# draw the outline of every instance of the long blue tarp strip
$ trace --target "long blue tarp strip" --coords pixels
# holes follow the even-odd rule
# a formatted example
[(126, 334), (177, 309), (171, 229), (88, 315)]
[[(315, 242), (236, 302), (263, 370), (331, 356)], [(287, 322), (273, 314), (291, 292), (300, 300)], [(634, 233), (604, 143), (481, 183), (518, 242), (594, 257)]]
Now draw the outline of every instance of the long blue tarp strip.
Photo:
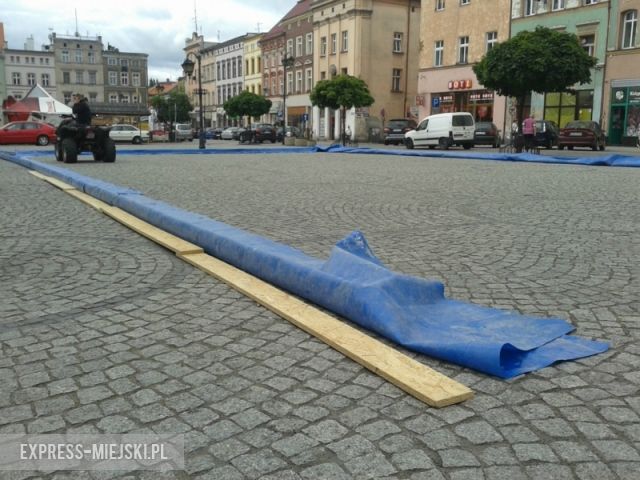
[(160, 228), (202, 247), (208, 253), (264, 280), (323, 307), (412, 350), (503, 378), (508, 378), (545, 367), (557, 361), (575, 359), (603, 352), (609, 348), (606, 343), (568, 335), (575, 328), (564, 320), (556, 318), (539, 318), (448, 299), (444, 296), (444, 286), (441, 282), (409, 276), (388, 270), (371, 251), (362, 232), (353, 232), (335, 245), (327, 261), (308, 256), (301, 251), (211, 219), (144, 196), (141, 192), (91, 178), (60, 167), (39, 162), (22, 155), (10, 155), (0, 152), (0, 157), (62, 180), (91, 195), (120, 208)]
[[(423, 150), (360, 148), (343, 147), (336, 144), (330, 146), (296, 147), (249, 147), (227, 148), (183, 149), (174, 149), (170, 148), (162, 149), (118, 149), (119, 155), (145, 156), (152, 155), (224, 155), (247, 154), (293, 154), (316, 153), (341, 153), (386, 155), (441, 158), (450, 158), (531, 163), (624, 167), (640, 167), (640, 155), (634, 156), (618, 154), (600, 155), (592, 157), (577, 157), (542, 155), (526, 153), (491, 153), (474, 150), (457, 151), (441, 150)], [(45, 156), (50, 157), (52, 152), (45, 150), (35, 150), (31, 151), (20, 151), (19, 154), (34, 157)]]

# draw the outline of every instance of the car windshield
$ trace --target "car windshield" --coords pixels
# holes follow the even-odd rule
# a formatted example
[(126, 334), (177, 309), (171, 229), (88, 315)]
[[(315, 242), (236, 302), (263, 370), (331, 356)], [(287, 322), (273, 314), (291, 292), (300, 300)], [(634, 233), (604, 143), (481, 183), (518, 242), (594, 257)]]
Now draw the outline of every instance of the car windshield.
[(476, 124), (476, 129), (481, 130), (488, 130), (492, 129), (493, 126), (492, 123), (486, 122), (479, 122), (477, 123)]
[(387, 126), (390, 128), (402, 128), (407, 127), (409, 122), (405, 120), (392, 120), (388, 122)]

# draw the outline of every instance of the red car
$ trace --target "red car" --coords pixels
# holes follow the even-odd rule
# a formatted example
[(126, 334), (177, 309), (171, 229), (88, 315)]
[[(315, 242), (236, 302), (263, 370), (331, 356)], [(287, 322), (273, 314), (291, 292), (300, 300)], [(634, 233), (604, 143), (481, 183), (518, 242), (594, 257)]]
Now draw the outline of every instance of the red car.
[(558, 140), (558, 149), (562, 150), (566, 146), (570, 151), (575, 147), (589, 147), (595, 151), (599, 150), (604, 151), (606, 142), (605, 135), (597, 121), (573, 121), (568, 123), (564, 128), (560, 129)]
[(55, 127), (46, 123), (34, 121), (18, 121), (9, 123), (0, 128), (0, 144), (34, 144), (44, 146), (56, 141)]

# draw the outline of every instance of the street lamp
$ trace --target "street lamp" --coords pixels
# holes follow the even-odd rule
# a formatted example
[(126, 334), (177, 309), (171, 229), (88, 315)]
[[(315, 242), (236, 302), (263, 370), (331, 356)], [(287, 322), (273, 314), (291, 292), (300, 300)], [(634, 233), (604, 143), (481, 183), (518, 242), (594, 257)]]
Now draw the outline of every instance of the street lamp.
[(287, 53), (286, 52), (282, 60), (282, 64), (284, 68), (284, 79), (283, 102), (283, 144), (285, 143), (285, 139), (287, 131), (287, 115), (286, 106), (287, 84), (287, 68), (294, 66), (295, 58)]
[(201, 70), (201, 55), (188, 51), (187, 56), (181, 65), (185, 75), (190, 76), (193, 74), (195, 63), (189, 59), (189, 55), (195, 56), (198, 66), (198, 87), (199, 109), (199, 149), (205, 149), (205, 144), (206, 142), (204, 128), (203, 94)]

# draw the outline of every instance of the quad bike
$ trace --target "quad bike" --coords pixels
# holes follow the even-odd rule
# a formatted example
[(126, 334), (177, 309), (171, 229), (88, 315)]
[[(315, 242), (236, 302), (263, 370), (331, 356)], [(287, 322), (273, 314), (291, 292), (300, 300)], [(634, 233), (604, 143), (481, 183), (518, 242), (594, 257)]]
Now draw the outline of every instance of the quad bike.
[(116, 156), (116, 151), (115, 142), (109, 136), (110, 127), (88, 126), (77, 123), (74, 117), (65, 117), (56, 130), (57, 141), (55, 147), (55, 152), (56, 160), (66, 163), (76, 163), (79, 153), (86, 151), (92, 152), (95, 161), (102, 161), (110, 163), (115, 162)]

